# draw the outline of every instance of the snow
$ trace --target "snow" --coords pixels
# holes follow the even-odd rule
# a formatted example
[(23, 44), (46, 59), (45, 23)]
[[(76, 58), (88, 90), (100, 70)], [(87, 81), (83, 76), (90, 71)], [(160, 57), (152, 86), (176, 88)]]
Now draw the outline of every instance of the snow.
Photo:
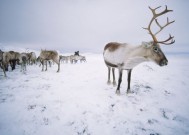
[(189, 87), (188, 83), (189, 79), (188, 61), (189, 55), (167, 55), (169, 62), (168, 66), (161, 67), (151, 62), (146, 62), (139, 65), (133, 69), (131, 85), (132, 94), (126, 94), (127, 84), (127, 74), (124, 70), (120, 96), (115, 94), (116, 88), (111, 85), (107, 85), (107, 69), (104, 63), (102, 54), (85, 53), (87, 54), (80, 54), (86, 56), (87, 62), (74, 64), (67, 63), (61, 63), (60, 73), (56, 73), (57, 65), (55, 64), (46, 71), (42, 72), (40, 65), (28, 65), (26, 73), (20, 72), (20, 68), (18, 65), (15, 71), (11, 71), (7, 72), (7, 78), (4, 78), (2, 70), (0, 68), (0, 135), (88, 135), (148, 135), (181, 135), (189, 134), (189, 107), (188, 103), (189, 99)]

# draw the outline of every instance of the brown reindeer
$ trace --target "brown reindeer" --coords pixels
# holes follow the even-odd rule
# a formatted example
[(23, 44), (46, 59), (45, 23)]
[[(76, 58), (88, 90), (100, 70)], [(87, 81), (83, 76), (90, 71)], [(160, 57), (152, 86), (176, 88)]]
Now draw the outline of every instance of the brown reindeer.
[[(111, 83), (110, 78), (110, 72), (112, 68), (113, 80), (113, 84), (116, 85), (115, 77), (115, 73), (114, 72), (115, 68), (118, 68), (119, 72), (118, 86), (117, 87), (116, 93), (119, 94), (120, 92), (120, 87), (122, 80), (122, 74), (123, 70), (127, 70), (128, 72), (128, 84), (127, 93), (131, 92), (130, 90), (131, 72), (134, 67), (141, 63), (145, 61), (153, 61), (160, 66), (164, 66), (168, 64), (168, 61), (160, 47), (160, 43), (161, 44), (169, 45), (174, 43), (173, 37), (169, 34), (169, 38), (163, 41), (158, 41), (156, 37), (156, 35), (162, 31), (165, 27), (174, 22), (175, 21), (169, 21), (168, 17), (167, 19), (167, 23), (165, 25), (161, 26), (157, 20), (157, 18), (160, 16), (172, 11), (174, 10), (168, 10), (166, 5), (165, 10), (159, 13), (156, 13), (156, 10), (161, 7), (158, 7), (154, 9), (153, 9), (149, 7), (152, 12), (153, 16), (149, 23), (148, 28), (143, 28), (147, 30), (151, 36), (153, 40), (154, 41), (147, 42), (143, 42), (142, 45), (136, 46), (132, 46), (128, 44), (124, 43), (120, 43), (112, 42), (107, 44), (104, 48), (104, 53), (103, 53), (105, 64), (107, 65), (108, 69), (108, 84), (110, 84)], [(151, 30), (151, 26), (154, 21), (160, 29), (154, 34)]]
[[(42, 63), (42, 71), (44, 71), (44, 68), (45, 61), (51, 60), (55, 62), (58, 66), (58, 68), (57, 72), (61, 71), (60, 70), (60, 59), (58, 54), (57, 51), (43, 50), (41, 50), (40, 56), (39, 56)], [(46, 65), (46, 70), (45, 71), (47, 71), (47, 62)]]
[(10, 52), (4, 52), (3, 55), (3, 64), (5, 68), (5, 71), (8, 71), (8, 66), (10, 63), (10, 65), (12, 69), (13, 70), (14, 70), (16, 65), (19, 61), (19, 59), (20, 53), (12, 51), (8, 51)]

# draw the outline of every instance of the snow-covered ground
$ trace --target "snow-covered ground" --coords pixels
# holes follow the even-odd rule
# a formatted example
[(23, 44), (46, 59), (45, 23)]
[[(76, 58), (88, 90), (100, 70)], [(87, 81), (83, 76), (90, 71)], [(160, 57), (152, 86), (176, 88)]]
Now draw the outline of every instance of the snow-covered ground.
[(150, 62), (141, 64), (133, 69), (132, 75), (131, 88), (134, 93), (126, 95), (127, 83), (127, 76), (126, 71), (124, 72), (120, 95), (115, 94), (116, 87), (107, 84), (107, 69), (103, 60), (102, 54), (94, 54), (86, 53), (87, 63), (69, 64), (61, 63), (61, 69), (60, 73), (56, 73), (58, 65), (54, 65), (45, 72), (41, 72), (39, 65), (27, 66), (27, 73), (21, 73), (18, 65), (16, 70), (7, 72), (7, 78), (4, 78), (2, 70), (0, 68), (0, 135), (128, 135), (185, 135), (189, 134), (189, 83), (189, 60), (188, 62), (189, 55), (167, 55), (169, 62), (168, 66), (164, 67), (160, 67)]

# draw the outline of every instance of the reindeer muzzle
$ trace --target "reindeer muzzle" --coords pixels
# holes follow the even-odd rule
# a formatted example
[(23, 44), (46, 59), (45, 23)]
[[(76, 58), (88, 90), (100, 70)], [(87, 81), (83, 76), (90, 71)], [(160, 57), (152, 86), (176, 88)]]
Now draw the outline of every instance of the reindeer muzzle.
[(159, 63), (160, 66), (164, 66), (168, 65), (168, 60), (166, 59), (162, 59), (164, 60), (160, 61), (160, 65)]

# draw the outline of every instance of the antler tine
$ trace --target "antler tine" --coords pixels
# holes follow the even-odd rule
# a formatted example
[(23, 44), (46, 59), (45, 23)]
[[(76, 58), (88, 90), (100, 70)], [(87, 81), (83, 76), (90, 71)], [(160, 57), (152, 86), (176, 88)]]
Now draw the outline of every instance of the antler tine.
[(176, 42), (174, 41), (176, 40), (171, 39), (173, 40), (169, 43), (160, 43), (166, 45), (170, 45)]
[(167, 19), (167, 23), (163, 26), (161, 26), (157, 20), (156, 18), (155, 21), (158, 26), (159, 26), (160, 30), (155, 33), (154, 35), (156, 35), (163, 30), (166, 26), (170, 25), (170, 24), (175, 22), (175, 20), (170, 22), (168, 16)]
[[(176, 41), (172, 39), (175, 37), (170, 35), (172, 34), (169, 34), (169, 38), (163, 41), (159, 41), (156, 43), (159, 43), (167, 45), (168, 45), (172, 44)], [(169, 41), (171, 40), (171, 42), (170, 43), (166, 43)]]
[[(156, 18), (155, 20), (156, 24), (160, 27), (161, 30), (162, 28), (162, 27), (157, 20)], [(156, 34), (155, 33), (155, 35), (156, 35)]]
[(167, 9), (167, 5), (164, 6), (166, 6), (165, 10), (157, 14), (157, 17), (169, 12), (172, 12), (174, 10), (169, 10)]
[(156, 10), (162, 6), (157, 7), (154, 9), (152, 9), (149, 5), (149, 8), (152, 12), (155, 17), (156, 15), (155, 9)]
[(150, 7), (148, 8), (151, 10), (153, 14), (153, 18), (157, 18), (157, 17), (169, 12), (172, 12), (174, 10), (169, 10), (167, 9), (167, 5), (165, 5), (165, 10), (159, 13), (154, 12), (157, 10), (157, 9), (161, 7), (162, 6), (157, 7), (153, 9)]

